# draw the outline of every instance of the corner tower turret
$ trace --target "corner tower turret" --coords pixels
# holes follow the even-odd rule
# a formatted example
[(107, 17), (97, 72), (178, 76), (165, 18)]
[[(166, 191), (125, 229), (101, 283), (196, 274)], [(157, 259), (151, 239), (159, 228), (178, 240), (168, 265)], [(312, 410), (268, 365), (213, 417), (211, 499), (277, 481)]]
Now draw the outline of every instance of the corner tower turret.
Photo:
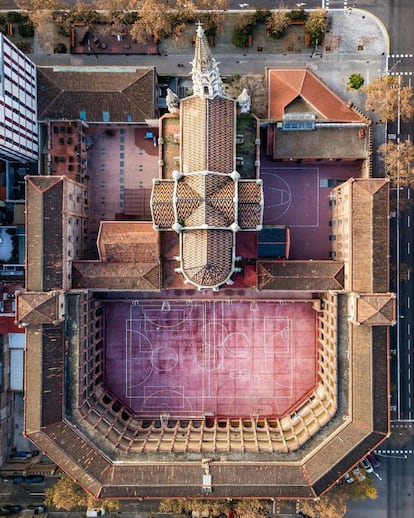
[(192, 71), (193, 91), (194, 95), (201, 97), (208, 97), (212, 98), (219, 97), (225, 97), (224, 92), (223, 85), (218, 67), (218, 64), (212, 55), (207, 39), (200, 22), (197, 27), (195, 46), (195, 55), (192, 64)]

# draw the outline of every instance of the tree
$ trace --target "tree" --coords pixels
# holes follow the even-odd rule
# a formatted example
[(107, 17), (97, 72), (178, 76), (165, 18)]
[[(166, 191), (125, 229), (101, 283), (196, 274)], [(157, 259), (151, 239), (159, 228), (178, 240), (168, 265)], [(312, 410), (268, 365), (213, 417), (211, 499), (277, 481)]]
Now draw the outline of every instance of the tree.
[(350, 75), (348, 82), (348, 87), (351, 89), (356, 90), (360, 88), (363, 84), (364, 83), (364, 79), (362, 75), (358, 73), (354, 73)]
[(402, 120), (407, 121), (411, 119), (414, 113), (413, 100), (413, 92), (411, 87), (401, 85), (401, 76), (387, 76), (378, 78), (362, 89), (367, 95), (365, 106), (366, 110), (374, 111), (378, 113), (382, 122), (391, 121), (396, 120), (399, 111)]
[(305, 33), (309, 38), (309, 45), (321, 44), (323, 41), (326, 28), (327, 12), (323, 9), (312, 11), (309, 15), (305, 24)]
[(378, 148), (378, 153), (380, 158), (385, 164), (386, 175), (394, 182), (398, 185), (407, 186), (414, 186), (414, 145), (411, 141), (407, 140), (399, 143), (389, 142), (382, 145)]
[(340, 490), (342, 486), (339, 486), (332, 489), (327, 493), (319, 498), (314, 500), (301, 500), (300, 504), (301, 510), (303, 513), (312, 517), (320, 516), (324, 518), (344, 518), (347, 509), (346, 500), (347, 498), (345, 492)]
[(149, 38), (154, 37), (155, 41), (167, 35), (171, 32), (171, 24), (164, 7), (156, 0), (144, 0), (142, 4), (137, 21), (133, 24), (130, 30), (130, 34), (133, 39), (140, 43), (145, 43)]
[(288, 13), (283, 9), (279, 9), (271, 14), (266, 23), (266, 27), (269, 34), (275, 38), (281, 38), (285, 33), (289, 25), (290, 21), (290, 17)]
[(245, 87), (246, 88), (251, 99), (251, 112), (261, 118), (265, 118), (267, 109), (266, 106), (266, 91), (264, 77), (260, 75), (236, 75), (228, 78), (226, 82), (226, 92), (230, 97), (237, 98)]
[(236, 502), (234, 508), (238, 517), (241, 518), (257, 518), (264, 515), (263, 510), (264, 512), (264, 502), (257, 499), (244, 499)]
[(204, 513), (209, 513), (215, 516), (219, 515), (221, 513), (226, 513), (229, 509), (229, 503), (227, 500), (211, 499), (213, 500), (205, 499), (165, 499), (160, 502), (159, 508), (160, 512), (171, 512), (179, 515), (194, 511), (200, 516)]
[(58, 509), (63, 509), (69, 511), (73, 510), (79, 507), (87, 507), (87, 496), (82, 487), (77, 484), (68, 476), (63, 475), (54, 486), (45, 490), (45, 501), (47, 505), (53, 505)]
[(378, 493), (373, 479), (371, 476), (366, 476), (365, 480), (361, 481), (357, 481), (352, 484), (345, 484), (339, 488), (347, 497), (354, 501), (362, 501), (368, 498), (374, 500), (378, 497)]

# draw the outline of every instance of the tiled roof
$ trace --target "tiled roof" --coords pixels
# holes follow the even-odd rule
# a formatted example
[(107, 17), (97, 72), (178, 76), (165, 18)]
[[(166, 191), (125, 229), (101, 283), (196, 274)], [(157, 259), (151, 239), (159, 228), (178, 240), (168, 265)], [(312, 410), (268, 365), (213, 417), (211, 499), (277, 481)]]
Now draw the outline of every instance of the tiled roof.
[(101, 223), (97, 241), (99, 254), (102, 261), (112, 262), (141, 263), (157, 263), (160, 257), (159, 240), (159, 235), (153, 228), (152, 223), (148, 222), (115, 222), (103, 221)]
[(294, 111), (313, 111), (317, 117), (323, 120), (334, 122), (357, 122), (368, 123), (369, 120), (334, 93), (321, 79), (308, 69), (268, 69), (269, 91), (269, 110), (268, 119), (282, 121), (290, 104), (295, 102), (299, 97), (305, 101), (305, 105)]
[(204, 225), (211, 227), (229, 227), (235, 220), (234, 200), (235, 194), (235, 181), (229, 176), (224, 176), (213, 173), (201, 173), (183, 177), (177, 184), (176, 194), (177, 198), (177, 219), (184, 227), (196, 227)]
[(357, 309), (357, 320), (359, 323), (363, 323), (367, 325), (394, 325), (396, 316), (395, 313), (395, 296), (390, 293), (381, 293), (379, 294), (362, 294), (356, 299)]
[(240, 180), (238, 183), (238, 224), (242, 230), (245, 229), (253, 229), (262, 224), (263, 206), (263, 192), (262, 185), (256, 181)]
[(230, 173), (234, 170), (235, 116), (235, 101), (230, 99), (216, 98), (212, 99), (193, 96), (180, 101), (181, 111), (181, 134), (182, 158), (181, 171), (188, 172), (206, 170), (225, 173)]
[(63, 276), (63, 250), (62, 246), (63, 240), (62, 218), (63, 202), (63, 177), (31, 177), (26, 178), (26, 217), (30, 224), (27, 231), (26, 252), (27, 257), (26, 286), (29, 291), (46, 291), (62, 288)]
[(352, 182), (352, 224), (351, 228), (352, 234), (352, 287), (353, 291), (371, 293), (384, 292), (388, 291), (388, 261), (384, 260), (389, 246), (388, 231), (388, 225), (389, 181), (386, 179), (373, 178), (369, 179), (357, 179)]
[(182, 241), (182, 261), (183, 271), (190, 281), (199, 286), (205, 287), (218, 285), (224, 283), (230, 275), (232, 271), (232, 264), (234, 241), (234, 236), (233, 232), (225, 230), (190, 230), (179, 234)]
[(171, 228), (175, 221), (175, 216), (173, 200), (174, 186), (175, 185), (174, 181), (168, 180), (163, 180), (159, 181), (154, 181), (151, 199), (151, 208), (154, 225), (158, 226), (162, 229), (167, 229)]
[(51, 292), (27, 292), (19, 293), (17, 297), (17, 303), (16, 320), (18, 323), (39, 324), (48, 323), (52, 323), (58, 319), (59, 292)]
[(283, 291), (288, 290), (313, 291), (342, 290), (344, 283), (344, 266), (342, 262), (326, 261), (280, 261), (258, 260), (256, 263), (258, 283), (258, 288), (261, 290), (266, 289)]
[(87, 67), (67, 67), (63, 69), (58, 67), (40, 67), (38, 71), (38, 98), (39, 120), (60, 118), (79, 119), (81, 111), (85, 112), (88, 121), (103, 121), (103, 112), (108, 112), (110, 122), (126, 122), (128, 113), (133, 122), (143, 122), (147, 119), (155, 117), (154, 72), (153, 68), (123, 67)]
[(159, 291), (161, 284), (161, 271), (160, 264), (154, 261), (149, 263), (138, 262), (128, 263), (124, 262), (112, 263), (97, 261), (74, 261), (72, 264), (72, 280), (74, 288), (82, 288), (116, 290)]

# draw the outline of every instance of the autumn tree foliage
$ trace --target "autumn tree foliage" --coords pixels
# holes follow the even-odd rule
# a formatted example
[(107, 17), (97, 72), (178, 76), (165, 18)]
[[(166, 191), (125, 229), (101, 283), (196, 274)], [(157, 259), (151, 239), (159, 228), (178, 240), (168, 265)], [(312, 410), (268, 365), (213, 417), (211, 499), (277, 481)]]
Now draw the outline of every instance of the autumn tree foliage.
[(327, 11), (323, 9), (321, 9), (310, 12), (305, 23), (305, 32), (308, 36), (310, 45), (321, 44), (324, 38), (326, 27), (327, 15)]
[(382, 145), (378, 149), (379, 158), (384, 162), (387, 176), (398, 185), (407, 186), (414, 186), (414, 145), (411, 141), (407, 140), (398, 143), (388, 142)]
[(290, 17), (287, 11), (283, 9), (278, 9), (270, 14), (266, 22), (266, 26), (268, 34), (276, 38), (281, 38), (285, 33), (289, 25), (290, 21)]
[(64, 475), (58, 481), (55, 485), (45, 490), (45, 500), (47, 505), (52, 505), (59, 509), (63, 509), (67, 511), (70, 511), (80, 507), (87, 507), (87, 495), (81, 486), (75, 483), (72, 478)]
[(362, 89), (367, 95), (365, 106), (366, 110), (375, 111), (379, 116), (382, 122), (392, 121), (396, 120), (399, 112), (402, 120), (407, 121), (412, 118), (414, 114), (413, 97), (413, 92), (412, 88), (401, 84), (401, 76), (387, 76), (378, 78)]

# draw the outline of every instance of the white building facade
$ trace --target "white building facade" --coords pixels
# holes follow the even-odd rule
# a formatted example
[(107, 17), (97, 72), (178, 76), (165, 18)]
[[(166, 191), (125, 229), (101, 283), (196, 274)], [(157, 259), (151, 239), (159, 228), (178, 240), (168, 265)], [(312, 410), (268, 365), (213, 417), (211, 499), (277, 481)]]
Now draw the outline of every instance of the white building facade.
[(0, 159), (10, 161), (29, 162), (38, 160), (37, 96), (36, 91), (36, 66), (11, 42), (0, 33)]

